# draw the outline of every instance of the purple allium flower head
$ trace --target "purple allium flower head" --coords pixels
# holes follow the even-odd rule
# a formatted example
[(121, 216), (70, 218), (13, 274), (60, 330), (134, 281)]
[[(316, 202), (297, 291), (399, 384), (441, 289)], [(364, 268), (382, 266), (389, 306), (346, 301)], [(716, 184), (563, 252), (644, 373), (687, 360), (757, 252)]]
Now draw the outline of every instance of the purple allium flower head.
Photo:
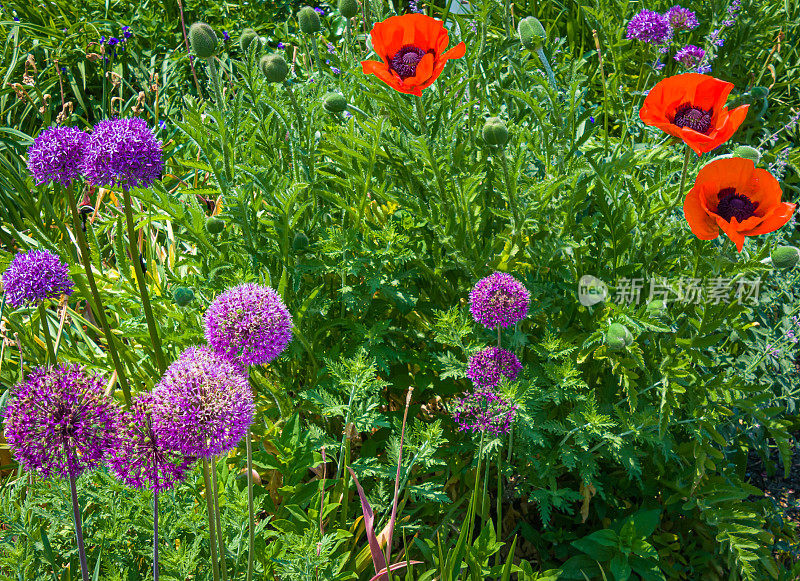
[(632, 18), (628, 25), (626, 38), (639, 40), (654, 45), (662, 45), (668, 43), (671, 39), (673, 31), (667, 16), (647, 9), (641, 11)]
[(149, 187), (155, 180), (160, 179), (163, 169), (162, 146), (144, 120), (136, 117), (126, 119), (112, 119), (99, 122), (94, 127), (90, 136), (88, 150), (83, 163), (83, 172), (90, 183), (102, 186), (119, 186), (129, 189), (135, 187)]
[(506, 350), (496, 347), (490, 347), (479, 351), (469, 358), (467, 376), (478, 388), (493, 388), (499, 385), (503, 376), (510, 380), (515, 380), (522, 368), (516, 355)]
[(508, 433), (516, 415), (517, 407), (496, 393), (488, 390), (477, 390), (457, 400), (453, 417), (458, 427), (458, 431), (465, 431), (489, 433), (496, 436)]
[(110, 37), (108, 41), (108, 45), (112, 47), (113, 47), (119, 44), (121, 40), (115, 37)]
[(470, 310), (475, 321), (482, 324), (488, 328), (494, 328), (498, 326), (509, 327), (526, 317), (530, 300), (529, 292), (522, 284), (510, 275), (506, 273), (496, 272), (478, 281), (470, 294)]
[(166, 448), (153, 430), (152, 419), (153, 395), (147, 391), (138, 395), (134, 401), (130, 410), (122, 412), (118, 425), (117, 440), (116, 445), (108, 452), (108, 464), (115, 476), (127, 485), (136, 488), (148, 487), (156, 493), (170, 488), (178, 481), (183, 479), (188, 468), (195, 459)]
[(291, 339), (293, 322), (291, 315), (284, 305), (279, 295), (270, 287), (250, 283), (240, 285), (227, 290), (210, 305), (205, 314), (205, 337), (210, 346), (219, 354), (242, 365), (263, 365), (273, 360), (284, 350)]
[(34, 141), (28, 150), (28, 158), (27, 167), (38, 184), (57, 182), (64, 186), (68, 186), (80, 176), (80, 169), (87, 151), (89, 135), (77, 128), (71, 127), (51, 127), (41, 132)]
[(2, 277), (3, 285), (8, 303), (15, 308), (30, 305), (36, 305), (49, 298), (58, 300), (63, 294), (70, 295), (73, 291), (73, 283), (69, 277), (69, 269), (67, 263), (62, 263), (59, 257), (46, 250), (32, 250), (25, 253), (17, 253)]
[(676, 52), (674, 59), (682, 64), (686, 68), (692, 68), (697, 66), (701, 62), (705, 55), (705, 51), (701, 48), (694, 45), (687, 45)]
[(675, 31), (687, 30), (691, 30), (695, 28), (699, 25), (695, 12), (677, 5), (669, 9), (666, 14), (669, 23)]
[(125, 40), (129, 39), (133, 36), (132, 32), (130, 30), (130, 26), (126, 26), (128, 25), (122, 27), (123, 36)]
[(187, 348), (176, 361), (172, 363), (152, 393), (153, 398), (151, 415), (153, 432), (160, 443), (168, 449), (189, 457), (210, 458), (234, 448), (246, 433), (253, 419), (254, 409), (253, 397), (246, 378), (235, 364), (219, 356), (206, 346)]
[(38, 471), (45, 478), (51, 475), (78, 476), (84, 471), (96, 467), (103, 459), (108, 449), (115, 444), (119, 410), (114, 400), (105, 393), (104, 381), (98, 375), (87, 373), (79, 365), (67, 365), (35, 368), (25, 381), (11, 389), (11, 400), (5, 413), (5, 436), (15, 456), (26, 469)]

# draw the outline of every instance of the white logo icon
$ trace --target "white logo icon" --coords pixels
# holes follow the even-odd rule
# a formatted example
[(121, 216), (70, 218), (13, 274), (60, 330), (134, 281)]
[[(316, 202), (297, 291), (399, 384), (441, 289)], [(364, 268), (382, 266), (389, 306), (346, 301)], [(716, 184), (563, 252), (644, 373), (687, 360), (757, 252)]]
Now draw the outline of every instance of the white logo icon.
[(605, 283), (593, 276), (589, 275), (585, 275), (580, 278), (578, 288), (578, 296), (580, 303), (584, 306), (591, 306), (605, 300), (608, 296), (608, 288)]

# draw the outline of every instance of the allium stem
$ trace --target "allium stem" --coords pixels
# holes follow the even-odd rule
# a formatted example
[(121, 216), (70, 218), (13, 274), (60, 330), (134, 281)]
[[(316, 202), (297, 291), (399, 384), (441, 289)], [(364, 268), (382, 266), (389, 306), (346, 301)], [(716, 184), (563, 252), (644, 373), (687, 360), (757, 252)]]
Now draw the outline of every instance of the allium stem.
[(468, 534), (466, 540), (466, 545), (471, 547), (472, 541), (472, 536), (474, 529), (474, 523), (477, 501), (477, 494), (480, 478), (480, 474), (482, 451), (482, 447), (485, 433), (482, 430), (481, 435), (481, 439), (479, 444), (476, 471), (476, 476), (471, 505), (468, 511)]
[(202, 459), (202, 468), (204, 480), (209, 528), (209, 540), (210, 554), (212, 566), (212, 575), (213, 581), (219, 581), (219, 571), (217, 558), (216, 537), (214, 519), (213, 494), (211, 481), (209, 473), (209, 463), (207, 459)]
[(252, 577), (254, 561), (255, 523), (253, 492), (253, 473), (252, 450), (251, 433), (249, 429), (245, 437), (246, 446), (247, 462), (248, 507), (249, 527), (249, 546), (246, 577), (246, 581), (251, 581)]
[[(497, 487), (496, 510), (496, 538), (498, 542), (502, 542), (502, 449), (498, 449), (497, 470)], [(495, 556), (495, 565), (499, 566), (501, 561), (499, 551)]]
[(111, 356), (120, 386), (124, 396), (126, 407), (130, 407), (131, 401), (131, 396), (124, 367), (117, 351), (114, 338), (105, 315), (102, 302), (94, 278), (88, 246), (82, 228), (81, 219), (77, 206), (72, 185), (66, 188), (67, 196), (73, 218), (74, 233), (77, 239), (81, 258), (89, 285), (94, 305), (95, 316), (100, 323), (106, 340), (108, 352)]
[(215, 522), (219, 555), (219, 567), (222, 581), (227, 581), (226, 545), (223, 536), (223, 532), (221, 523), (219, 503), (217, 475), (217, 459), (215, 456), (211, 468), (212, 489), (213, 495), (214, 516)]
[(83, 581), (89, 581), (89, 577), (82, 529), (81, 516), (76, 487), (76, 481), (74, 473), (70, 469), (69, 474), (71, 496), (76, 537), (77, 541), (80, 562), (82, 577)]
[(691, 154), (691, 150), (687, 144), (685, 147), (685, 156), (682, 171), (680, 184), (679, 191), (679, 195), (678, 200), (682, 199), (683, 195), (688, 166)]
[(314, 56), (314, 70), (319, 70), (321, 65), (320, 64), (320, 59), (316, 34), (314, 34), (311, 39)]
[(502, 328), (499, 324), (497, 327), (497, 347), (500, 348), (501, 346), (501, 330)]
[(136, 233), (133, 218), (131, 197), (128, 188), (123, 188), (123, 192), (130, 256), (133, 264), (140, 296), (148, 328), (150, 339), (152, 344), (159, 373), (163, 374), (166, 369), (166, 365), (161, 343), (154, 318), (147, 288), (142, 269), (139, 250), (136, 238)]
[(40, 323), (45, 339), (48, 356), (48, 364), (55, 365), (56, 361), (53, 343), (50, 332), (47, 316), (47, 312), (43, 303), (39, 303), (38, 308)]
[(159, 567), (158, 563), (159, 559), (158, 540), (158, 492), (154, 492), (153, 503), (153, 520), (154, 524), (153, 543), (153, 567), (154, 581), (159, 581)]

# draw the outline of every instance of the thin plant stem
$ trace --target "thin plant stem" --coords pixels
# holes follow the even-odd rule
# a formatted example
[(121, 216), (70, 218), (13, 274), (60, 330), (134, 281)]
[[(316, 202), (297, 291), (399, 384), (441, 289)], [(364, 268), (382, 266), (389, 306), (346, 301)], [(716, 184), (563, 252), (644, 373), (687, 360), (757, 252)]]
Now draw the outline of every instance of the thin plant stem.
[(535, 50), (544, 68), (549, 82), (553, 90), (557, 90), (557, 86), (555, 78), (554, 73), (544, 52), (543, 48), (539, 48)]
[(501, 346), (501, 327), (499, 324), (497, 327), (497, 347), (500, 348)]
[(247, 569), (246, 574), (246, 581), (251, 581), (252, 577), (254, 562), (255, 526), (254, 500), (253, 497), (253, 469), (251, 431), (248, 429), (246, 436), (247, 474), (248, 496), (249, 537)]
[(91, 292), (95, 315), (101, 326), (106, 340), (108, 351), (111, 356), (125, 400), (126, 407), (130, 407), (131, 401), (131, 396), (126, 373), (117, 351), (114, 338), (104, 312), (102, 302), (95, 281), (87, 243), (82, 228), (80, 215), (78, 211), (72, 185), (66, 188), (68, 201), (73, 218), (73, 225), (80, 252), (80, 256)]
[(83, 581), (89, 581), (89, 576), (84, 543), (80, 510), (76, 487), (76, 477), (70, 468), (69, 473), (71, 496), (73, 510), (73, 514), (75, 530), (82, 576)]
[(316, 35), (313, 35), (311, 39), (312, 46), (314, 57), (313, 70), (318, 71), (320, 70), (321, 64), (319, 53), (317, 40)]
[(43, 303), (39, 303), (38, 308), (40, 323), (45, 339), (48, 356), (48, 364), (55, 365), (56, 361), (53, 343), (47, 318), (47, 312)]
[(514, 218), (514, 238), (517, 238), (521, 233), (521, 226), (516, 194), (516, 182), (512, 183), (511, 180), (504, 148), (502, 146), (499, 151), (506, 189), (508, 195)]
[[(66, 295), (62, 295), (59, 307), (60, 311), (59, 318), (59, 326), (55, 340), (54, 351), (54, 355), (57, 359), (59, 349), (67, 314), (68, 308), (67, 297)], [(1, 311), (0, 313), (0, 319), (2, 318)]]
[(194, 61), (190, 51), (186, 30), (184, 16), (182, 0), (177, 0), (180, 16), (182, 30), (185, 46), (188, 56), (196, 89), (199, 97), (202, 98), (202, 94), (194, 65)]
[(132, 210), (132, 201), (128, 188), (123, 188), (124, 205), (129, 247), (129, 251), (133, 264), (139, 292), (147, 324), (150, 339), (152, 344), (159, 373), (163, 374), (166, 369), (166, 365), (161, 343), (153, 314), (148, 292), (142, 269), (141, 256), (137, 242)]
[[(481, 501), (481, 518), (482, 526), (485, 526), (488, 518), (488, 508), (486, 505), (488, 496), (488, 488), (489, 466), (489, 459), (487, 455), (487, 460), (485, 464), (484, 472), (483, 489), (483, 493)], [(485, 506), (487, 509), (486, 515), (484, 511)]]
[(219, 71), (216, 65), (216, 57), (211, 57), (207, 62), (209, 73), (217, 107), (220, 117), (219, 130), (225, 176), (228, 182), (233, 181), (233, 175), (230, 151), (228, 146), (227, 129), (224, 116), (225, 109), (225, 105), (220, 83)]
[(692, 151), (687, 144), (685, 147), (685, 154), (680, 183), (678, 200), (682, 199), (683, 195), (687, 172), (690, 156)]
[(211, 473), (214, 513), (215, 525), (216, 529), (220, 568), (220, 573), (222, 581), (227, 581), (227, 569), (225, 553), (225, 545), (221, 523), (221, 518), (219, 504), (217, 473), (217, 461), (216, 456), (211, 466)]
[(408, 412), (413, 391), (413, 385), (408, 388), (406, 399), (401, 432), (400, 445), (399, 449), (392, 509), (387, 538), (386, 557), (387, 577), (391, 580), (391, 573), (389, 572), (391, 564), (391, 549), (394, 525), (397, 515), (398, 496), (402, 461), (402, 455), (405, 429), (407, 420)]
[(609, 132), (608, 128), (609, 120), (609, 112), (607, 90), (607, 83), (604, 70), (602, 53), (599, 38), (596, 30), (592, 30), (592, 32), (599, 61), (599, 68), (602, 80), (603, 96), (604, 122), (604, 151), (608, 154), (609, 142)]
[(288, 94), (298, 122), (298, 126), (300, 134), (302, 135), (304, 130), (303, 116), (291, 87), (291, 83), (285, 80), (284, 80), (283, 84)]
[(474, 522), (477, 500), (477, 493), (480, 480), (480, 474), (482, 451), (482, 447), (484, 439), (484, 433), (481, 431), (481, 439), (479, 444), (476, 471), (476, 478), (473, 492), (472, 507), (470, 511), (468, 511), (468, 533), (466, 541), (467, 546), (471, 546), (472, 542), (472, 535), (474, 531)]
[[(497, 469), (497, 487), (496, 510), (496, 532), (497, 530), (496, 538), (498, 542), (502, 542), (502, 450), (498, 450)], [(495, 565), (499, 566), (501, 561), (499, 551), (495, 556)]]
[(159, 577), (159, 568), (158, 563), (159, 559), (158, 538), (158, 492), (156, 491), (153, 498), (153, 520), (154, 524), (153, 543), (153, 567), (154, 581), (158, 581)]
[(219, 581), (220, 577), (219, 569), (217, 559), (217, 555), (213, 499), (212, 485), (209, 472), (209, 463), (207, 459), (202, 459), (202, 467), (206, 496), (207, 511), (209, 527), (209, 543), (212, 568), (212, 575), (213, 581)]

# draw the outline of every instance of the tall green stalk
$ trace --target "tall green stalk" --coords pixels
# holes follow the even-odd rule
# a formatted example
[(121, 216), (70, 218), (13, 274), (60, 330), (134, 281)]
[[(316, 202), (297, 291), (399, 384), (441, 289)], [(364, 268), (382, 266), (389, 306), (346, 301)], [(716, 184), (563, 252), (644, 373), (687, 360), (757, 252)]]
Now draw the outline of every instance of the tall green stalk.
[(249, 525), (248, 556), (246, 576), (246, 581), (251, 581), (252, 577), (254, 562), (255, 524), (253, 489), (253, 473), (251, 431), (248, 429), (246, 436), (247, 474), (248, 496), (248, 509)]
[(48, 356), (48, 364), (52, 365), (56, 364), (55, 352), (47, 318), (47, 313), (43, 303), (39, 303), (38, 308), (39, 317), (46, 344)]
[(82, 527), (81, 516), (76, 487), (76, 479), (71, 469), (69, 471), (69, 477), (74, 524), (78, 548), (81, 571), (83, 581), (89, 581), (89, 577), (85, 549)]
[(217, 458), (213, 459), (211, 475), (213, 497), (214, 515), (219, 555), (220, 572), (222, 581), (227, 581), (226, 546), (222, 528), (219, 501), (219, 497), (217, 477)]
[(215, 525), (212, 484), (209, 473), (209, 463), (207, 459), (202, 459), (202, 467), (206, 496), (207, 511), (209, 527), (209, 544), (212, 569), (212, 575), (213, 581), (219, 581), (220, 577), (217, 556)]
[(88, 246), (83, 232), (81, 220), (78, 210), (72, 186), (66, 188), (68, 201), (73, 218), (73, 224), (75, 235), (79, 245), (80, 255), (84, 268), (91, 292), (95, 315), (101, 326), (106, 340), (108, 351), (112, 359), (120, 386), (123, 392), (126, 406), (130, 408), (131, 396), (126, 374), (115, 345), (114, 338), (104, 313), (103, 306), (94, 278)]
[(215, 56), (206, 61), (209, 69), (209, 76), (211, 81), (217, 107), (220, 115), (219, 121), (219, 127), (224, 169), (226, 178), (229, 183), (233, 181), (233, 174), (230, 150), (228, 143), (227, 129), (224, 117), (225, 107), (218, 69), (215, 60)]
[(152, 344), (159, 373), (163, 374), (166, 369), (166, 365), (161, 343), (153, 314), (140, 258), (140, 254), (136, 238), (136, 233), (132, 211), (132, 201), (128, 188), (123, 188), (124, 205), (130, 254), (133, 264), (139, 292), (147, 324), (150, 339)]
[(153, 567), (154, 581), (159, 581), (159, 567), (158, 563), (159, 559), (158, 540), (158, 492), (154, 492), (153, 503), (154, 532), (153, 535)]
[(687, 172), (689, 162), (692, 151), (687, 144), (685, 147), (685, 154), (680, 183), (678, 201), (682, 200), (684, 190)]

